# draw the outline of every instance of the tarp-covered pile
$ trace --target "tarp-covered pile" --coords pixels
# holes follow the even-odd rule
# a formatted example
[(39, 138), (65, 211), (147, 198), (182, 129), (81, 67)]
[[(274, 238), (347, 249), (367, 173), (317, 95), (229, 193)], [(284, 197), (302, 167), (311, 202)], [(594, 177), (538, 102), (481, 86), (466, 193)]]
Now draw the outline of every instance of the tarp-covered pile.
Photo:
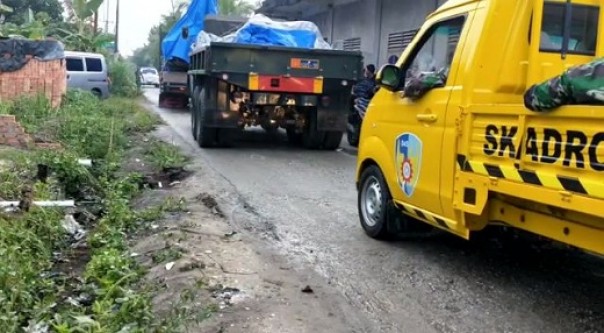
[(539, 84), (531, 86), (524, 96), (524, 101), (525, 105), (529, 110), (542, 112), (552, 110), (563, 105), (575, 104), (590, 105), (604, 105), (604, 58), (600, 58), (587, 64), (572, 67), (566, 71), (561, 75)]
[(25, 39), (0, 39), (0, 72), (13, 72), (21, 69), (33, 58), (42, 61), (48, 61), (62, 59), (64, 58), (64, 48), (61, 42), (49, 40), (41, 41), (36, 41)]
[(0, 101), (12, 100), (28, 95), (32, 96), (42, 93), (49, 99), (54, 108), (59, 106), (66, 91), (66, 68), (64, 58), (64, 48), (62, 43), (50, 40), (38, 41), (23, 39), (5, 39), (0, 41)]
[[(217, 0), (193, 0), (184, 16), (177, 22), (169, 33), (165, 37), (162, 41), (162, 54), (165, 62), (184, 63), (188, 65), (189, 59), (190, 47), (195, 41), (199, 33), (204, 27), (204, 18), (208, 15), (215, 15), (218, 11)], [(188, 32), (188, 36), (183, 37), (183, 28)]]
[(193, 51), (196, 51), (207, 46), (212, 42), (220, 42), (249, 44), (269, 46), (279, 46), (312, 49), (331, 49), (331, 46), (325, 41), (319, 29), (314, 23), (307, 21), (293, 21), (285, 22), (272, 20), (266, 16), (261, 14), (256, 14), (249, 19), (240, 29), (233, 33), (222, 37), (207, 33), (206, 31), (201, 31), (197, 37), (197, 41), (192, 47)]

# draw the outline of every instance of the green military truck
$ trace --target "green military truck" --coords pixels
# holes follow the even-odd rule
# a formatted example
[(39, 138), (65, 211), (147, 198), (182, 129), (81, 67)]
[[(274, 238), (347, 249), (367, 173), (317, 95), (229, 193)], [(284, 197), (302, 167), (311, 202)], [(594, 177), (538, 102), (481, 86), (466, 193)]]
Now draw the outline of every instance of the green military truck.
[(352, 86), (361, 78), (363, 63), (362, 53), (323, 49), (311, 49), (218, 42), (214, 42), (190, 54), (189, 87), (191, 93), (191, 115), (192, 135), (201, 147), (230, 147), (242, 130), (248, 127), (261, 127), (268, 132), (275, 132), (281, 128), (286, 130), (289, 142), (310, 149), (334, 150), (339, 147), (346, 127)]

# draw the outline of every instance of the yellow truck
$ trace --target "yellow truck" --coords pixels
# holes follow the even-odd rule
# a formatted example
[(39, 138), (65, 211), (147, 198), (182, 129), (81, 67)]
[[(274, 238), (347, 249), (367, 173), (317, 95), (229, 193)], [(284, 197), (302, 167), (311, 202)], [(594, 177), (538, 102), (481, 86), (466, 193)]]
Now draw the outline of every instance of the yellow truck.
[[(584, 105), (565, 105), (550, 112), (540, 113), (527, 110), (522, 99), (528, 87), (561, 74), (569, 67), (587, 63), (604, 55), (604, 0), (450, 0), (429, 16), (396, 65), (385, 65), (378, 74), (379, 91), (371, 102), (361, 132), (356, 176), (360, 222), (370, 237), (380, 238), (414, 229), (418, 220), (464, 238), (493, 224), (517, 228), (597, 254), (604, 255), (604, 106)], [(430, 90), (419, 98), (411, 99), (404, 92), (411, 75), (443, 70), (446, 74), (444, 85)]]

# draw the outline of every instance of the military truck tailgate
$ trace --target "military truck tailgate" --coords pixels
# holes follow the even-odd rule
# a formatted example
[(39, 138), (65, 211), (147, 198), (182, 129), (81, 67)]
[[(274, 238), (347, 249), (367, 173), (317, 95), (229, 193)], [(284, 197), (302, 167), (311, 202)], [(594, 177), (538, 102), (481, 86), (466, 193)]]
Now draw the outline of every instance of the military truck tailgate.
[(175, 84), (187, 84), (187, 72), (169, 72), (163, 71), (165, 72), (161, 72), (161, 78), (162, 76), (164, 82), (169, 82)]
[[(476, 173), (488, 176), (494, 179), (509, 181), (558, 191), (562, 195), (569, 194), (597, 199), (604, 199), (604, 107), (588, 106), (565, 106), (549, 113), (535, 113), (527, 111), (521, 106), (482, 106), (466, 110), (464, 119), (460, 122), (462, 131), (458, 159), (459, 165), (463, 171)], [(531, 199), (541, 201), (539, 196)]]
[(256, 73), (268, 75), (287, 75), (293, 77), (316, 77), (320, 76), (326, 79), (332, 79), (356, 81), (361, 78), (362, 64), (362, 54), (358, 52), (341, 51), (337, 50), (306, 49), (272, 46), (265, 46), (231, 43), (225, 43), (213, 42), (209, 47), (192, 55), (192, 62), (191, 67), (192, 71), (200, 70), (206, 73), (224, 73), (241, 74)]

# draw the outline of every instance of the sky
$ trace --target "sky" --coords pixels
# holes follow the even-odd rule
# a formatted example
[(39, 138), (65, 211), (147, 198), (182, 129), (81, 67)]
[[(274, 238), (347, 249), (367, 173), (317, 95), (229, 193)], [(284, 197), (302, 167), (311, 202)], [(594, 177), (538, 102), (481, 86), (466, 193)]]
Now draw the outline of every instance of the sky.
[[(155, 25), (159, 23), (162, 15), (170, 12), (172, 8), (171, 0), (120, 0), (120, 25), (119, 48), (121, 54), (125, 56), (131, 55), (134, 50), (142, 46), (146, 43), (149, 31)], [(106, 18), (109, 17), (109, 31), (113, 33), (115, 30), (116, 0), (105, 0), (105, 4), (101, 8), (99, 18), (99, 26), (105, 28)], [(109, 8), (109, 16), (106, 15)]]

